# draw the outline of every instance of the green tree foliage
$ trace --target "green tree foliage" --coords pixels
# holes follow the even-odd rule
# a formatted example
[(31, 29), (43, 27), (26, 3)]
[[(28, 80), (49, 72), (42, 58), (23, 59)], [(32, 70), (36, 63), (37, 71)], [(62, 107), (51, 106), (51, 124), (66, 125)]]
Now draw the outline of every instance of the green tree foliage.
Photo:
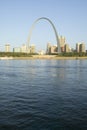
[(87, 53), (83, 52), (78, 52), (80, 53), (74, 52), (70, 52), (66, 53), (62, 53), (57, 55), (58, 56), (71, 57), (83, 57), (87, 56)]
[(15, 57), (32, 57), (32, 54), (22, 53), (18, 52), (20, 53), (16, 52), (0, 52), (0, 57), (12, 57), (10, 56)]

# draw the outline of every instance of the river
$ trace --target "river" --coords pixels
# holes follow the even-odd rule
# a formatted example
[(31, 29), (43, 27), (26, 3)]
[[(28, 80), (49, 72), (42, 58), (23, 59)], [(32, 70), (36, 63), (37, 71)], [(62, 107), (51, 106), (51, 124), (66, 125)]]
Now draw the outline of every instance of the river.
[(87, 130), (87, 60), (0, 60), (0, 130)]

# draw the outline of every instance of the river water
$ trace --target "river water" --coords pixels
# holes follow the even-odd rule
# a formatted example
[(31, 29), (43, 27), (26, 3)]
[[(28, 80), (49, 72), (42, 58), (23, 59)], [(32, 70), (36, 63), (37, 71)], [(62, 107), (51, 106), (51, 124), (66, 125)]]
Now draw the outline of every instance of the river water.
[(87, 60), (0, 60), (0, 130), (87, 130)]

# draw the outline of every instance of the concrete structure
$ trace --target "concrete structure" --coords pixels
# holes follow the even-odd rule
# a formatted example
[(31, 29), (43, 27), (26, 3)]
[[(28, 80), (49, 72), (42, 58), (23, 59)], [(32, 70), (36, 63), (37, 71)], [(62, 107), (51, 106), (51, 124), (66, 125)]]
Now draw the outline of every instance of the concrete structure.
[(78, 52), (79, 54), (80, 48), (80, 43), (76, 43), (76, 52)]
[(5, 52), (10, 52), (10, 44), (6, 44), (5, 47)]
[(58, 48), (57, 45), (53, 45), (52, 47), (51, 45), (51, 55), (53, 53), (57, 53)]
[(47, 43), (47, 47), (46, 54), (51, 54), (51, 44), (49, 43)]
[(26, 44), (23, 44), (21, 47), (21, 52), (23, 53), (27, 53), (27, 48)]
[(68, 44), (65, 44), (65, 52), (70, 52), (70, 49)]
[(35, 53), (35, 45), (33, 43), (30, 47), (30, 53)]
[(15, 47), (14, 49), (13, 47), (13, 52), (19, 52), (17, 53), (21, 52), (21, 48), (19, 47)]
[(49, 42), (47, 45), (47, 49), (46, 54), (53, 54), (53, 53), (57, 54), (59, 52), (57, 51), (58, 49), (57, 45), (51, 45)]
[(49, 22), (53, 28), (55, 35), (57, 43), (57, 50), (58, 48), (57, 53), (61, 53), (60, 42), (58, 36), (57, 31), (54, 25), (51, 20), (45, 17), (40, 17), (42, 18), (38, 18), (33, 24), (30, 29), (28, 40), (27, 47), (27, 51), (30, 52), (28, 51), (30, 47), (30, 41), (32, 33), (33, 30), (37, 22), (41, 20), (45, 20)]
[(80, 48), (80, 52), (86, 52), (85, 48), (85, 44), (83, 43), (81, 43), (80, 46), (79, 50)]
[(85, 45), (84, 43), (77, 43), (76, 46), (76, 52), (79, 52), (77, 53), (82, 52), (86, 52)]
[(61, 52), (64, 52), (64, 48), (66, 40), (65, 37), (61, 36), (59, 36), (59, 40), (61, 49)]

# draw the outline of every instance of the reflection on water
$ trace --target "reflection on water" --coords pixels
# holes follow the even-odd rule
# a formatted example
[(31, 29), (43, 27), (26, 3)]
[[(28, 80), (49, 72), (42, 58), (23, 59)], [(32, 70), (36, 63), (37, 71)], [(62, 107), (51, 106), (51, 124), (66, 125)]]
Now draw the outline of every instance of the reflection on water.
[(8, 130), (6, 129), (13, 130), (46, 130), (59, 130), (57, 129), (66, 130), (71, 130), (71, 129), (75, 130), (83, 129), (81, 130), (87, 129), (87, 75), (87, 61), (85, 60), (5, 60), (1, 60), (0, 63), (0, 129), (3, 130)]

